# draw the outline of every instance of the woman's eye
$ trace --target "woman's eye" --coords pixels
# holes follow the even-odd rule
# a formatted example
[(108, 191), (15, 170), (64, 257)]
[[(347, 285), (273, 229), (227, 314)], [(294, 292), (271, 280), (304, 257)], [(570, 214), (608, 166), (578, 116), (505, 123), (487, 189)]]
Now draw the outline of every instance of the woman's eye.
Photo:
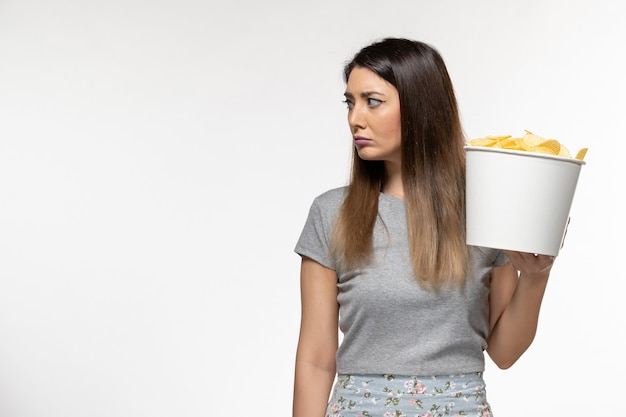
[(353, 108), (354, 104), (351, 100), (345, 99), (347, 100), (343, 100), (343, 103), (345, 103), (346, 107), (349, 109)]
[(383, 101), (378, 99), (372, 98), (368, 98), (368, 106), (371, 107), (376, 107), (381, 104), (383, 103)]

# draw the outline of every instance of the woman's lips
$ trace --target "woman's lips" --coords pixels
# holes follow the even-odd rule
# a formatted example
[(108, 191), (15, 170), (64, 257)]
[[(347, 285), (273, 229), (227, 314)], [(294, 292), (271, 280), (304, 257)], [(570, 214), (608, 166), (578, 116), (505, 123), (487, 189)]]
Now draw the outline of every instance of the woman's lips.
[(358, 145), (363, 145), (367, 144), (371, 142), (371, 139), (364, 137), (359, 136), (355, 136), (354, 139), (354, 144), (360, 146)]

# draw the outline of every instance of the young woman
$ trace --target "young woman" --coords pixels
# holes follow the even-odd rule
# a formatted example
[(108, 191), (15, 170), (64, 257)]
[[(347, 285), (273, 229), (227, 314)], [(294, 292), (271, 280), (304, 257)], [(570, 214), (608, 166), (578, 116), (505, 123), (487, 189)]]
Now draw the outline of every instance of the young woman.
[[(296, 357), (293, 406), (293, 417), (456, 415), (471, 416), (491, 416), (483, 379), (485, 349), (498, 367), (509, 368), (531, 344), (536, 331), (540, 307), (554, 257), (467, 246), (465, 240), (465, 142), (451, 80), (440, 54), (431, 46), (414, 40), (389, 38), (364, 47), (345, 67), (345, 98), (354, 149), (350, 185), (328, 191), (315, 199), (295, 250), (301, 257), (301, 326)], [(344, 334), (339, 344), (338, 327)]]

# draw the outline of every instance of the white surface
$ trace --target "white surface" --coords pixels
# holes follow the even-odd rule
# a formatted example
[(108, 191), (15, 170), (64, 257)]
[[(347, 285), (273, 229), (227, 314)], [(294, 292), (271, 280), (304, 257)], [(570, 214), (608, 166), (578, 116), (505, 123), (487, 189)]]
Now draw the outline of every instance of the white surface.
[(584, 162), (575, 159), (522, 151), (516, 151), (474, 146), (466, 146), (467, 165), (466, 170), (466, 213), (467, 241), (469, 245), (503, 249), (555, 256), (559, 254), (566, 228), (578, 181)]
[(358, 48), (382, 36), (406, 36), (433, 43), (444, 56), (454, 82), (468, 138), (528, 131), (564, 142), (571, 149), (590, 147), (572, 208), (569, 232), (550, 279), (535, 343), (512, 369), (501, 372), (488, 362), (489, 399), (498, 417), (587, 415), (614, 415), (619, 403), (612, 396), (624, 373), (623, 253), (624, 117), (626, 92), (623, 44), (626, 34), (620, 0), (448, 1), (282, 1), (118, 0), (98, 2), (71, 0), (0, 0), (0, 413), (1, 417), (206, 416), (240, 415), (283, 416), (290, 415), (293, 366), (299, 319), (298, 258), (292, 251), (314, 195), (346, 182), (351, 146), (342, 102), (341, 66)]

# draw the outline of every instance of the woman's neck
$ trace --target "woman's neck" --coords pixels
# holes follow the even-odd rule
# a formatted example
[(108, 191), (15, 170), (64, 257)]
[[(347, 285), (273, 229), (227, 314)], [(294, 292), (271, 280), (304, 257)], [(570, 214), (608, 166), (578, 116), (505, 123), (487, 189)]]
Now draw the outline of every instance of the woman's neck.
[(401, 174), (400, 165), (396, 164), (386, 163), (386, 175), (384, 183), (381, 191), (385, 194), (400, 198), (404, 198), (404, 194), (402, 178)]

